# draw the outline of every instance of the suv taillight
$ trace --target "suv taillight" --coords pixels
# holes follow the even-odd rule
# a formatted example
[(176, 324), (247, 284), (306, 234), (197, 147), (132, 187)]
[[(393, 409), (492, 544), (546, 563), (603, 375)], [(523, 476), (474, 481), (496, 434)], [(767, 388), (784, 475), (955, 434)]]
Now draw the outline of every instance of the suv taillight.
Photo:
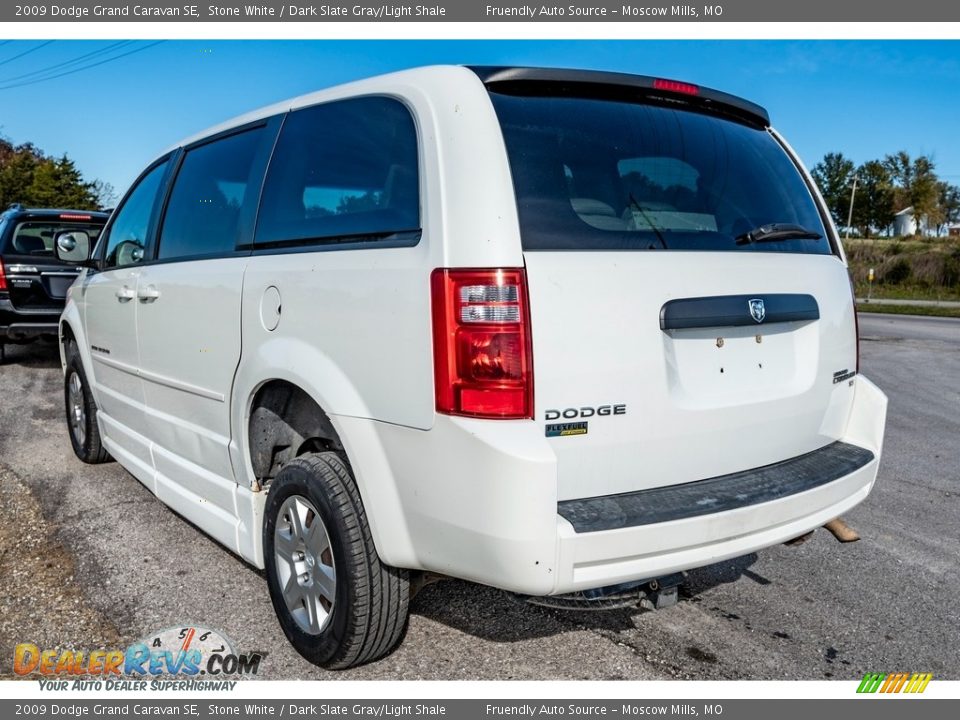
[(435, 269), (431, 278), (436, 410), (447, 414), (491, 418), (531, 418), (533, 411), (533, 385), (530, 325), (525, 270), (519, 269)]
[(4, 291), (7, 290), (7, 284), (2, 259), (0, 259), (0, 291)]

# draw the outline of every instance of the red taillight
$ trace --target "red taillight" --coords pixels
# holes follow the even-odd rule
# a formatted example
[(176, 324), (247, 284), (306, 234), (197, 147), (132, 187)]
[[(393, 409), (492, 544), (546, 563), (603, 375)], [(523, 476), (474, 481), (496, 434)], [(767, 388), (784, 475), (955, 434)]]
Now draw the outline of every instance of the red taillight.
[(699, 87), (693, 84), (671, 80), (663, 79), (654, 79), (654, 88), (660, 90), (689, 95), (699, 95)]
[(519, 269), (434, 270), (431, 277), (436, 409), (445, 414), (495, 418), (531, 418), (533, 410), (532, 354), (525, 270)]
[(60, 219), (65, 220), (91, 220), (92, 216), (84, 214), (61, 213), (59, 216)]
[(7, 285), (2, 259), (0, 259), (0, 291), (7, 290)]

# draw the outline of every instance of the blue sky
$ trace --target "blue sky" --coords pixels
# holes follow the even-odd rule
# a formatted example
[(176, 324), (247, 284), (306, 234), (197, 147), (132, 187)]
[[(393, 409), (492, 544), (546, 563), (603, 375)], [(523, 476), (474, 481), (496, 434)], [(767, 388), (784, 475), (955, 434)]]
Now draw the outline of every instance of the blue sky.
[[(829, 151), (841, 151), (859, 163), (903, 148), (912, 154), (932, 154), (942, 177), (960, 185), (960, 42), (890, 41), (192, 41), (167, 41), (149, 48), (146, 40), (110, 48), (116, 41), (57, 41), (45, 44), (41, 41), (0, 41), (0, 133), (16, 143), (30, 141), (50, 154), (68, 153), (88, 178), (102, 178), (122, 191), (157, 152), (196, 131), (265, 104), (349, 80), (413, 66), (438, 63), (539, 65), (606, 69), (686, 80), (741, 95), (767, 107), (773, 122), (810, 166)], [(44, 82), (33, 82), (48, 75), (67, 72), (94, 63), (100, 65)], [(89, 58), (68, 64), (87, 53)]]

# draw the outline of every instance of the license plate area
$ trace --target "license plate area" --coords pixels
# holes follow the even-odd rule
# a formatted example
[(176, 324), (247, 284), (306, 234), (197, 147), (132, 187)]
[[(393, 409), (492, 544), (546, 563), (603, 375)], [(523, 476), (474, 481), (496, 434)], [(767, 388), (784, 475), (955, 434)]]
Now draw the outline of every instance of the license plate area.
[(705, 409), (771, 400), (797, 395), (809, 388), (815, 380), (819, 353), (819, 339), (815, 322), (794, 322), (775, 325), (680, 329), (663, 331), (664, 355), (667, 366), (668, 391), (679, 407)]
[(46, 293), (51, 299), (61, 299), (65, 297), (69, 288), (75, 281), (77, 277), (77, 273), (61, 273), (44, 273), (42, 277), (43, 286)]

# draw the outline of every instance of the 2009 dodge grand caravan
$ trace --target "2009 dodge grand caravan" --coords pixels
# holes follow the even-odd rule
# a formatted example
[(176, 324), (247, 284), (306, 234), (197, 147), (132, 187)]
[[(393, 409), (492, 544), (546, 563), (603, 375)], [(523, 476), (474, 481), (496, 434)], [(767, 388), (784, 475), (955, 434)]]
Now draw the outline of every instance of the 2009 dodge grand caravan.
[(200, 134), (161, 155), (137, 180), (109, 221), (70, 296), (61, 324), (67, 417), (74, 451), (87, 463), (115, 458), (165, 503), (265, 572), (280, 624), (299, 653), (322, 666), (341, 668), (379, 658), (395, 645), (404, 629), (412, 579), (421, 571), (453, 576), (532, 596), (556, 595), (652, 578), (733, 557), (803, 535), (865, 499), (876, 478), (886, 410), (886, 396), (859, 374), (855, 313), (843, 251), (815, 187), (762, 108), (726, 94), (680, 82), (609, 73), (519, 68), (429, 67), (353, 83), (265, 108)]

